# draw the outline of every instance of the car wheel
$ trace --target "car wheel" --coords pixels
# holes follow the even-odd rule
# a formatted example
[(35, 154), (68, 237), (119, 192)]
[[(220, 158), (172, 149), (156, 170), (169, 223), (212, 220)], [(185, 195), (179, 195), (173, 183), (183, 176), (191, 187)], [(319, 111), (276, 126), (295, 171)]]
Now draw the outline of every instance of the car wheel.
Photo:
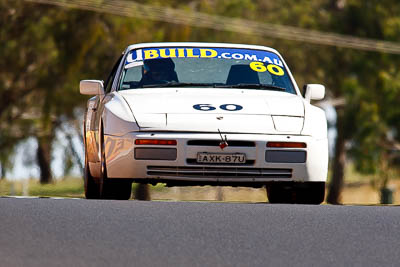
[(91, 176), (89, 168), (89, 166), (86, 156), (85, 158), (84, 177), (84, 185), (85, 195), (86, 199), (99, 199), (100, 197), (100, 189), (98, 181), (96, 181), (94, 177)]
[(279, 184), (280, 185), (271, 185), (267, 187), (267, 194), (269, 202), (270, 203), (288, 203), (286, 204), (292, 203), (296, 203), (295, 200), (295, 193), (293, 189), (293, 187)]
[(268, 198), (270, 203), (276, 203), (299, 204), (320, 204), (324, 201), (325, 193), (325, 182), (308, 182), (304, 183), (300, 183), (292, 185), (279, 184), (275, 185), (271, 185), (267, 187), (267, 192)]
[[(85, 157), (84, 174), (84, 188), (85, 198), (88, 199), (99, 199), (100, 197), (100, 189), (99, 185), (98, 180), (95, 180), (95, 179), (90, 173), (88, 158), (87, 153), (86, 140), (84, 140)], [(87, 134), (83, 135), (86, 136), (86, 135)]]
[(313, 204), (317, 205), (321, 204), (324, 200), (325, 196), (325, 182), (310, 182), (305, 184), (303, 188), (298, 188), (297, 191), (298, 191), (296, 195), (296, 203), (301, 204)]
[(125, 179), (109, 179), (107, 176), (107, 171), (105, 157), (105, 147), (103, 131), (101, 133), (101, 176), (99, 180), (100, 194), (101, 198), (104, 199), (126, 200), (130, 199), (131, 195), (132, 187), (132, 181)]

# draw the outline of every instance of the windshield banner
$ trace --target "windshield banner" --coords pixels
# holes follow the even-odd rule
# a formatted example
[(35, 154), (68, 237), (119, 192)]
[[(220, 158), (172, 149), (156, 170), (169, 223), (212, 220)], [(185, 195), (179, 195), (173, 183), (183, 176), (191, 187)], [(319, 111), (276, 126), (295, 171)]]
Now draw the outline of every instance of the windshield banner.
[(243, 49), (223, 48), (209, 48), (187, 47), (165, 47), (163, 48), (149, 48), (133, 50), (128, 55), (125, 64), (127, 65), (136, 62), (141, 62), (145, 60), (161, 58), (216, 58), (236, 60), (242, 60), (262, 62), (268, 64), (272, 64), (283, 67), (282, 62), (277, 55), (271, 52), (260, 50)]

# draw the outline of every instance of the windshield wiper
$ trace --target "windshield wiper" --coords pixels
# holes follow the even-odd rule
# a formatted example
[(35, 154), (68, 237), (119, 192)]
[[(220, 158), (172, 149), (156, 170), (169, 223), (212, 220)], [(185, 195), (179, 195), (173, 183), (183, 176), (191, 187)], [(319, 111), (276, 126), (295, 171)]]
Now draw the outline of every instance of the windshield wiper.
[(216, 85), (217, 88), (237, 88), (256, 89), (263, 89), (279, 91), (286, 91), (286, 89), (284, 88), (272, 85), (260, 84), (255, 84), (239, 83), (241, 84), (225, 85)]
[(182, 87), (201, 86), (214, 87), (218, 86), (214, 83), (193, 83), (175, 82), (167, 82), (169, 83), (159, 84), (155, 84), (143, 85), (143, 88), (151, 88), (168, 87)]

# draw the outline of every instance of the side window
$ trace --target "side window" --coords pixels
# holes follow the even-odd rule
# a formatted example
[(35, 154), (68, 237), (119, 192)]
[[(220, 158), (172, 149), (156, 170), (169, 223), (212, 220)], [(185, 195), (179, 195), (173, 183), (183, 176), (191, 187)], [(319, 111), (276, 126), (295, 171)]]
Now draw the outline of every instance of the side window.
[(109, 76), (108, 77), (104, 86), (106, 94), (107, 92), (108, 94), (111, 90), (114, 79), (119, 66), (121, 60), (123, 56), (124, 55), (121, 55), (113, 67), (113, 68)]

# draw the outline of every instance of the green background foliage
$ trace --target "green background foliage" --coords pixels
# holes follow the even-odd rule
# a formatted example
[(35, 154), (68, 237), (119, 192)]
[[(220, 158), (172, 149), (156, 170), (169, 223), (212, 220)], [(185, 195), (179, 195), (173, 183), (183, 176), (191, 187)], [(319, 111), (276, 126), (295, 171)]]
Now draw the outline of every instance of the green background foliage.
[[(397, 153), (400, 136), (400, 107), (400, 75), (398, 70), (400, 56), (396, 55), (313, 44), (189, 26), (136, 18), (130, 18), (75, 9), (68, 9), (22, 1), (0, 0), (0, 125), (0, 163), (3, 177), (13, 166), (13, 158), (16, 146), (28, 138), (35, 138), (38, 144), (37, 161), (41, 171), (41, 179), (43, 183), (51, 182), (51, 170), (46, 180), (46, 165), (50, 165), (56, 130), (62, 129), (65, 122), (75, 124), (83, 114), (87, 97), (79, 95), (78, 84), (81, 79), (105, 79), (122, 50), (129, 44), (145, 42), (192, 41), (245, 43), (271, 46), (281, 52), (290, 66), (300, 87), (306, 83), (321, 83), (327, 85), (327, 99), (344, 99), (346, 104), (337, 106), (337, 139), (335, 152), (332, 156), (332, 183), (342, 187), (344, 166), (350, 159), (358, 171), (374, 175), (383, 181), (382, 186), (387, 184), (387, 172), (396, 170), (399, 161)], [(220, 0), (206, 0), (190, 1), (169, 0), (165, 1), (136, 1), (155, 6), (176, 8), (189, 12), (194, 11), (234, 18), (239, 18), (274, 24), (293, 26), (309, 29), (396, 42), (400, 42), (400, 2), (393, 0), (382, 1), (342, 0), (257, 1), (241, 0), (226, 1)], [(71, 168), (73, 151), (65, 151), (65, 173)], [(332, 193), (332, 203), (341, 201), (339, 193)], [(81, 134), (78, 124), (76, 134)]]

